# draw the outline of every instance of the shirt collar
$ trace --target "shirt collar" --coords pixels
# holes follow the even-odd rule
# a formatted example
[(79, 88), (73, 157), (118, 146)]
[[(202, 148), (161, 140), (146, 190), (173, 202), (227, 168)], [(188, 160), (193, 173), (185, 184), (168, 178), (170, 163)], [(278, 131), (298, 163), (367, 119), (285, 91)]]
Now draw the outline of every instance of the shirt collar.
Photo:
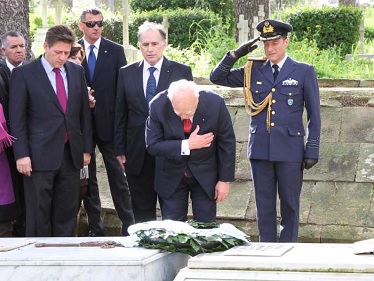
[[(288, 57), (287, 53), (284, 58), (278, 63), (277, 63), (279, 71), (281, 68), (282, 68), (285, 62)], [(275, 64), (274, 63), (273, 64), (270, 60), (270, 65), (271, 67)]]
[[(164, 57), (162, 56), (160, 60), (154, 65), (152, 66), (155, 67), (159, 72), (161, 69), (161, 68), (163, 61)], [(143, 67), (144, 71), (148, 70), (151, 66), (147, 61), (143, 59), (144, 65)]]
[[(47, 73), (48, 74), (52, 72), (54, 68), (55, 67), (51, 66), (49, 62), (45, 59), (44, 54), (41, 58), (41, 61), (42, 65)], [(65, 69), (63, 65), (60, 69), (62, 71), (60, 72), (65, 72)]]
[(7, 58), (5, 59), (6, 63), (6, 64), (10, 71), (12, 72), (12, 70), (16, 67), (21, 66), (23, 62), (22, 62), (16, 66), (15, 66), (9, 62)]
[(89, 50), (90, 45), (94, 45), (97, 50), (98, 50), (101, 42), (101, 37), (94, 43), (92, 44), (88, 43), (84, 37), (83, 38), (84, 43), (86, 54), (88, 54), (90, 50), (90, 48)]

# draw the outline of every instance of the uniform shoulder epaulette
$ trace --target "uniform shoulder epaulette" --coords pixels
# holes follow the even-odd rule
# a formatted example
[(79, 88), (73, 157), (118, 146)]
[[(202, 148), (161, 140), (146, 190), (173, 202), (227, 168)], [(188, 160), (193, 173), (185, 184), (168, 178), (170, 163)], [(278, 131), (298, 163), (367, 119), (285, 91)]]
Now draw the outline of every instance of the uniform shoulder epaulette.
[(262, 62), (267, 60), (267, 57), (266, 56), (263, 56), (259, 57), (248, 57), (248, 61), (260, 61)]

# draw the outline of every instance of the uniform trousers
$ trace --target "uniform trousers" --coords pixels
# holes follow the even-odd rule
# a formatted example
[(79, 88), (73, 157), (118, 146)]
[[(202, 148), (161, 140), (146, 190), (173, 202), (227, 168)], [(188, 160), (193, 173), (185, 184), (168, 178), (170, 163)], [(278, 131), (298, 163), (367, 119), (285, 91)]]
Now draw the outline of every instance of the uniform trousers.
[(297, 242), (298, 238), (299, 214), (300, 196), (303, 178), (302, 162), (281, 162), (261, 160), (250, 159), (252, 176), (254, 186), (257, 216), (257, 222), (259, 230), (259, 238), (260, 242), (277, 242), (277, 212), (276, 208), (277, 196), (278, 193), (280, 204), (280, 213), (281, 217), (280, 224), (279, 242)]

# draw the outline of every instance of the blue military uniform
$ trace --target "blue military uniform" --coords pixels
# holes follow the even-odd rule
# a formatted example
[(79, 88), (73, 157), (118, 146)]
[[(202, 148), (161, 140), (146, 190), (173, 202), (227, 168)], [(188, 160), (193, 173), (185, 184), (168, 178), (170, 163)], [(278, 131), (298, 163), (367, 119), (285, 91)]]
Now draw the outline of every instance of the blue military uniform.
[[(299, 210), (299, 201), (303, 177), (303, 159), (319, 159), (319, 142), (321, 125), (319, 89), (315, 72), (313, 66), (295, 61), (287, 56), (275, 81), (273, 77), (273, 71), (269, 60), (253, 61), (251, 66), (250, 79), (244, 79), (246, 67), (231, 69), (237, 59), (232, 57), (228, 53), (211, 72), (210, 79), (215, 84), (232, 87), (241, 87), (246, 83), (247, 93), (252, 100), (252, 104), (257, 105), (266, 104), (256, 112), (254, 105), (251, 109), (252, 115), (248, 145), (248, 157), (251, 163), (251, 169), (255, 192), (260, 242), (277, 242), (277, 225), (276, 202), (278, 193), (280, 201), (281, 221), (280, 242), (296, 242), (298, 238)], [(258, 29), (264, 37), (264, 23), (270, 23), (273, 33), (267, 35), (269, 41), (278, 38), (293, 29), (289, 24), (283, 32), (277, 33), (277, 25), (284, 27), (284, 23), (266, 19)], [(307, 113), (307, 131), (303, 125), (303, 116), (304, 106)], [(263, 40), (267, 39), (259, 37)]]

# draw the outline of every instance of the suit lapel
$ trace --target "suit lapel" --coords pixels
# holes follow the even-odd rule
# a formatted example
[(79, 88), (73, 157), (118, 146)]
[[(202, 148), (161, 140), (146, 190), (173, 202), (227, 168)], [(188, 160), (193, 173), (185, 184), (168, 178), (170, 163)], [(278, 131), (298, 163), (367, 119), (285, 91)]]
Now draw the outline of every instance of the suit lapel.
[(133, 73), (133, 81), (135, 89), (134, 93), (139, 93), (139, 95), (138, 97), (145, 113), (147, 116), (149, 113), (149, 108), (147, 103), (145, 99), (145, 96), (143, 84), (143, 71), (144, 65), (143, 61), (139, 61), (139, 62), (135, 64), (135, 69)]
[(46, 97), (47, 98), (52, 100), (61, 112), (63, 112), (62, 108), (58, 100), (55, 90), (54, 90), (46, 72), (41, 62), (41, 58), (39, 58), (39, 59), (36, 63), (36, 71), (33, 73), (35, 77), (35, 81), (38, 81), (38, 84), (42, 86), (45, 90), (41, 91)]
[[(169, 127), (172, 131), (174, 136), (178, 137), (176, 138), (184, 139), (185, 137), (184, 133), (183, 128), (182, 122), (180, 117), (175, 114), (174, 110), (170, 101), (168, 98), (166, 98), (168, 102), (167, 107), (168, 105), (167, 113), (168, 111), (168, 121)], [(167, 93), (164, 94), (167, 95)]]
[[(201, 126), (200, 127), (200, 131), (204, 130), (207, 121), (206, 118), (206, 114), (207, 110), (206, 105), (201, 102), (201, 100), (200, 100), (197, 107), (196, 111), (193, 118), (193, 125), (192, 130), (195, 130), (197, 125)], [(200, 96), (201, 94), (203, 92), (200, 92)]]
[(169, 84), (170, 84), (169, 81), (172, 69), (170, 61), (164, 57), (161, 69), (159, 80), (157, 86), (156, 93), (160, 92), (162, 90), (167, 89)]
[[(88, 68), (87, 59), (89, 54), (86, 54), (85, 58), (82, 62), (82, 65), (84, 69), (86, 79), (88, 86), (91, 86), (92, 85), (92, 81), (90, 77)], [(78, 43), (82, 45), (83, 49), (85, 50), (84, 42), (83, 38), (79, 40)]]
[(295, 70), (294, 65), (295, 67), (295, 61), (288, 57), (285, 62), (276, 80), (277, 83), (286, 79), (289, 77), (290, 73), (294, 71)]

